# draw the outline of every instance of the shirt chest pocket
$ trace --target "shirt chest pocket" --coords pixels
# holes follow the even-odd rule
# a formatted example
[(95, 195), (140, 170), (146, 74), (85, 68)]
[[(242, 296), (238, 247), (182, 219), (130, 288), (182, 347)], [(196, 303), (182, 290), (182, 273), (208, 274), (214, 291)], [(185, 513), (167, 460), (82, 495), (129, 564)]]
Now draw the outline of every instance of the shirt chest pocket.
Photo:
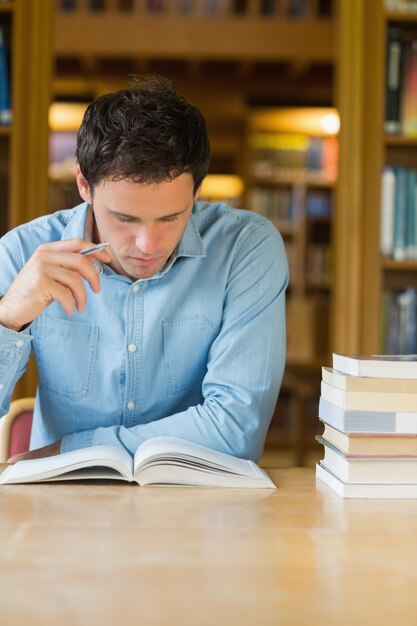
[(98, 338), (98, 327), (94, 325), (76, 321), (60, 319), (44, 314), (38, 318), (34, 345), (39, 377), (39, 385), (61, 396), (74, 400), (78, 400), (91, 392), (95, 366)]
[(215, 325), (207, 317), (194, 315), (166, 319), (163, 323), (163, 342), (164, 360), (168, 394), (173, 395), (184, 391), (197, 384), (201, 385), (207, 370), (207, 362), (209, 349), (217, 333)]

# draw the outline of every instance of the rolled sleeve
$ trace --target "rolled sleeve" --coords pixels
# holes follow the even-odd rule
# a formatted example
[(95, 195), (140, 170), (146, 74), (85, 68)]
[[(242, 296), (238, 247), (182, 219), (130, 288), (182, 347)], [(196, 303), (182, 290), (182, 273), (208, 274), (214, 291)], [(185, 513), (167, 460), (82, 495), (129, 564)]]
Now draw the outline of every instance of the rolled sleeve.
[(20, 332), (16, 332), (0, 325), (0, 398), (1, 414), (3, 415), (8, 411), (11, 395), (14, 389), (16, 382), (25, 370), (31, 351), (32, 338), (29, 327)]

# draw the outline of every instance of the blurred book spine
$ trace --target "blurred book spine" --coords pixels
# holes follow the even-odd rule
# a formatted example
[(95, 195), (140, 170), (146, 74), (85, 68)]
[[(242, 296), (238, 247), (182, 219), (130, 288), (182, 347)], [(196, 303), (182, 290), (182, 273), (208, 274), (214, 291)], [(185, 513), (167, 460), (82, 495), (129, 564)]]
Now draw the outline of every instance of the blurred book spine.
[(12, 120), (12, 115), (10, 99), (10, 86), (6, 52), (5, 39), (3, 30), (0, 26), (0, 125), (9, 125)]

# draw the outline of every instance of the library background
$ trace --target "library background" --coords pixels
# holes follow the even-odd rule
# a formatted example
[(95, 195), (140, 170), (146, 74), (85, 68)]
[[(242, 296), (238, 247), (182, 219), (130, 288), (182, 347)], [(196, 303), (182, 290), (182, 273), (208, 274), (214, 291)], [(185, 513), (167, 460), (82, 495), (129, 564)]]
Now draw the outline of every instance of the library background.
[[(203, 188), (203, 196), (259, 212), (271, 219), (283, 235), (291, 267), (287, 304), (288, 345), (287, 364), (282, 389), (267, 440), (267, 449), (286, 450), (293, 464), (303, 465), (318, 449), (314, 436), (322, 430), (317, 418), (322, 365), (331, 365), (331, 351), (357, 353), (416, 353), (417, 225), (417, 0), (403, 0), (93, 0), (0, 0), (0, 233), (37, 216), (72, 206), (80, 201), (74, 181), (75, 134), (87, 104), (98, 95), (125, 86), (132, 74), (158, 72), (172, 79), (177, 89), (202, 110), (208, 122), (212, 153), (211, 170)], [(15, 397), (35, 395), (36, 375), (33, 362), (16, 390)]]

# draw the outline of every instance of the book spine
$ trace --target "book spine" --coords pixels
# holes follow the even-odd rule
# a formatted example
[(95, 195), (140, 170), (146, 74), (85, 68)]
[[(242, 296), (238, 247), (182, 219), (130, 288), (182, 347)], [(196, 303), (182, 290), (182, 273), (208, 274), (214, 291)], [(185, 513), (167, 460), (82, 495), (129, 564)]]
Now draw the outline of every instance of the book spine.
[(388, 354), (416, 354), (417, 350), (417, 293), (414, 287), (409, 287), (402, 292), (390, 291), (385, 292), (383, 300), (384, 305), (383, 318), (386, 321), (384, 325), (384, 335), (382, 339), (382, 344), (384, 347), (384, 352)]
[(396, 354), (399, 352), (398, 348), (399, 344), (399, 307), (398, 309), (396, 294), (392, 292), (390, 292), (388, 316), (389, 321), (388, 328), (388, 354)]
[(7, 125), (11, 123), (12, 117), (10, 102), (10, 89), (8, 75), (8, 71), (5, 45), (3, 29), (0, 26), (0, 124)]
[(396, 178), (394, 169), (390, 167), (385, 167), (381, 179), (381, 214), (380, 247), (382, 256), (390, 257), (393, 255), (394, 239), (394, 223), (395, 201), (395, 194)]
[(393, 134), (397, 134), (401, 131), (400, 114), (400, 98), (403, 54), (403, 33), (401, 28), (390, 26), (387, 31), (386, 54), (386, 74), (385, 78), (386, 82), (385, 93), (385, 116), (384, 129), (386, 133)]
[(395, 260), (402, 260), (405, 258), (406, 224), (407, 194), (407, 173), (406, 169), (402, 167), (398, 167), (396, 170), (395, 208), (394, 227), (394, 236), (393, 255)]
[(401, 99), (402, 103), (402, 109), (401, 113), (402, 119), (402, 130), (404, 135), (413, 137), (417, 137), (417, 39), (413, 39), (407, 46), (405, 58), (404, 80)]
[(417, 302), (415, 289), (411, 288), (406, 288), (407, 308), (406, 329), (405, 333), (406, 337), (406, 354), (416, 354), (416, 302)]
[(408, 170), (407, 175), (406, 207), (406, 239), (405, 243), (406, 249), (406, 258), (413, 259), (417, 258), (416, 220), (415, 203), (415, 193), (417, 178), (417, 172), (414, 170)]

